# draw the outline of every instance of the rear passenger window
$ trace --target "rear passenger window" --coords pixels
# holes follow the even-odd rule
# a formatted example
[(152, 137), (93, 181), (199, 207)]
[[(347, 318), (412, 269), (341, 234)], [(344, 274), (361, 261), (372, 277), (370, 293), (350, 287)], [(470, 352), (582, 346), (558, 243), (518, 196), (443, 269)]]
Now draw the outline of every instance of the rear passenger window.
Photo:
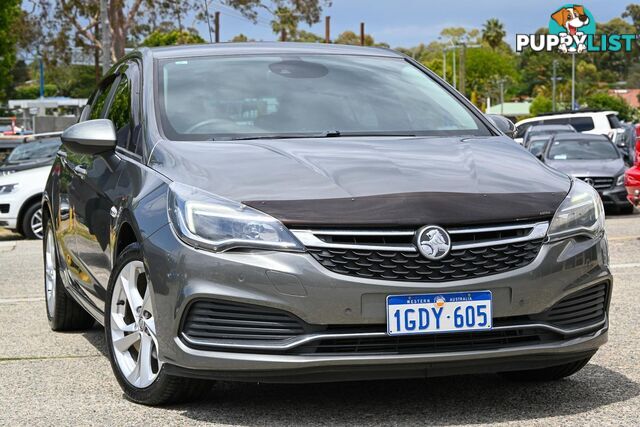
[(592, 117), (571, 117), (569, 120), (569, 124), (571, 124), (578, 132), (582, 132), (589, 131), (594, 129), (594, 123)]
[(131, 92), (128, 77), (123, 73), (116, 88), (107, 116), (113, 123), (116, 130), (117, 145), (124, 148), (128, 148), (130, 130), (131, 112)]
[(622, 125), (618, 118), (615, 114), (608, 114), (607, 117), (608, 120), (611, 128), (613, 129), (622, 127)]

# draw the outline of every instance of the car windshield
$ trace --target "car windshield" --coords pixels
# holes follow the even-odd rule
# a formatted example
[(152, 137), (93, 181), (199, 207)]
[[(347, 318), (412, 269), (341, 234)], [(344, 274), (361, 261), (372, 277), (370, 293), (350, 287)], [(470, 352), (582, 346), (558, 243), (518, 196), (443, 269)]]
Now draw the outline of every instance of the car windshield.
[(20, 145), (15, 148), (6, 159), (6, 163), (13, 163), (42, 160), (54, 157), (58, 150), (61, 144), (60, 138), (52, 138), (44, 139)]
[(540, 139), (532, 141), (531, 141), (528, 148), (531, 153), (537, 156), (538, 155), (543, 152), (545, 146), (548, 140), (549, 139)]
[(619, 158), (619, 153), (612, 143), (606, 140), (563, 140), (559, 141), (554, 141), (549, 150), (548, 158), (554, 160), (606, 160)]
[(344, 55), (287, 55), (281, 56), (259, 55), (195, 58), (159, 61), (159, 110), (163, 131), (168, 138), (179, 140), (208, 139), (247, 139), (263, 137), (285, 137), (363, 135), (461, 135), (482, 136), (491, 135), (490, 131), (475, 115), (431, 77), (403, 59)]

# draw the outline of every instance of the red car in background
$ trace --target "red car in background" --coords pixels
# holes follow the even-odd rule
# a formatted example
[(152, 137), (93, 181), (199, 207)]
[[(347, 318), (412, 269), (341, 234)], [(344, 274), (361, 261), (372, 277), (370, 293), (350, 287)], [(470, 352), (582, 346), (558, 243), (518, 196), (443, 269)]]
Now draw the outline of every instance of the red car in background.
[(625, 172), (625, 185), (628, 194), (627, 197), (630, 202), (636, 206), (640, 206), (640, 164), (636, 162), (636, 165)]
[(635, 126), (636, 130), (636, 165), (640, 164), (640, 124), (636, 124)]

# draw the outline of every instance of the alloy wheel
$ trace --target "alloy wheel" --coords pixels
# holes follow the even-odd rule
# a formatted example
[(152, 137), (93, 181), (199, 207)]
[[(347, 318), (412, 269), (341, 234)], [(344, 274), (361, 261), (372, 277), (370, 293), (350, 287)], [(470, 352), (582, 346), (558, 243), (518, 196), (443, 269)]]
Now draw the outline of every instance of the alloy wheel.
[(136, 260), (128, 263), (122, 268), (114, 285), (113, 293), (110, 310), (110, 328), (112, 345), (115, 361), (126, 380), (133, 386), (139, 388), (145, 388), (152, 384), (159, 374), (161, 366), (158, 356), (158, 349), (151, 297), (151, 291), (148, 285), (143, 262)]
[(43, 226), (42, 213), (42, 209), (38, 209), (32, 216), (30, 220), (30, 226), (33, 233), (38, 239), (43, 239)]
[(47, 307), (50, 316), (53, 316), (55, 312), (56, 272), (57, 273), (56, 265), (57, 267), (56, 258), (55, 244), (52, 227), (48, 227), (45, 245), (45, 291)]

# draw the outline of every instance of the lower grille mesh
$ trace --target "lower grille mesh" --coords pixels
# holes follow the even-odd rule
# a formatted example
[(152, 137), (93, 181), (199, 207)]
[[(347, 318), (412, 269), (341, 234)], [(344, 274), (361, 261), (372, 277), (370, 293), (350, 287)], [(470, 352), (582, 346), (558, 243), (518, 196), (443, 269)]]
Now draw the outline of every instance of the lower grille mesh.
[(570, 328), (577, 328), (586, 325), (593, 324), (604, 319), (608, 297), (608, 289), (609, 287), (607, 283), (602, 283), (574, 293), (564, 298), (557, 303), (550, 309), (540, 315), (535, 316), (531, 316), (534, 320), (546, 322), (559, 327)]
[(542, 239), (524, 242), (462, 250), (454, 250), (442, 260), (429, 260), (417, 252), (378, 251), (335, 248), (307, 248), (311, 255), (324, 267), (336, 273), (375, 279), (410, 281), (451, 281), (497, 274), (526, 266), (536, 258), (542, 244)]
[(268, 341), (279, 340), (297, 336), (305, 333), (305, 323), (284, 311), (258, 306), (211, 300), (198, 300), (191, 304), (183, 324), (183, 332), (188, 338), (198, 340)]

